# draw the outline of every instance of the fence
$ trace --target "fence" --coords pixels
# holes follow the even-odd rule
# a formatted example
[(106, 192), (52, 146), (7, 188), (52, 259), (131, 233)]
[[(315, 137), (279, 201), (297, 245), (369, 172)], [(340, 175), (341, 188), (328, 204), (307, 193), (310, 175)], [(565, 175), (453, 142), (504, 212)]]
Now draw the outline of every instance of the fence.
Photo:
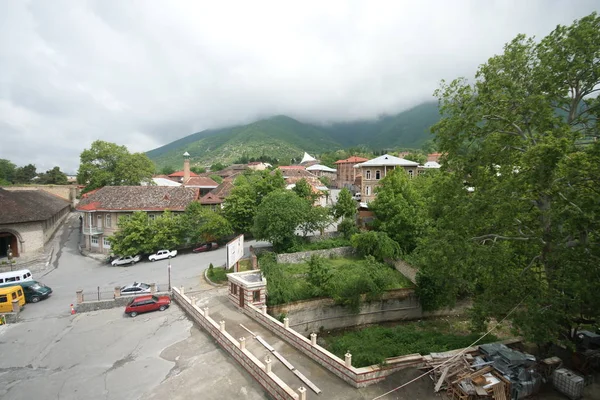
[[(79, 304), (84, 303), (115, 300), (118, 298), (123, 298), (128, 299), (135, 295), (151, 294), (160, 292), (164, 292), (168, 290), (168, 283), (160, 283), (158, 284), (150, 284), (151, 286), (155, 285), (154, 291), (146, 293), (136, 292), (126, 294), (121, 292), (121, 287), (117, 287), (109, 288), (97, 286), (96, 289), (86, 289), (77, 292), (77, 303)], [(121, 300), (119, 304), (124, 301), (126, 302), (126, 300)]]

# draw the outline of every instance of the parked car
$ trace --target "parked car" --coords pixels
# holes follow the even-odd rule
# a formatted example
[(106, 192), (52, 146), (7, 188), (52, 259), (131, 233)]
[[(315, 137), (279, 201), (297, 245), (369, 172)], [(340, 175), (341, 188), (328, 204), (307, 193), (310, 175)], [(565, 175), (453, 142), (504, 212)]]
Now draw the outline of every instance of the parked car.
[[(147, 294), (151, 293), (151, 287), (149, 284), (143, 283), (134, 282), (133, 284), (121, 287), (120, 293), (122, 296), (127, 295), (142, 294), (147, 293)], [(156, 291), (159, 291), (158, 286), (156, 286)]]
[(4, 284), (0, 284), (0, 287), (21, 286), (23, 290), (25, 297), (26, 303), (36, 303), (43, 299), (48, 298), (52, 293), (52, 289), (43, 284), (43, 283), (32, 280), (27, 280), (23, 281), (17, 282), (12, 282)]
[(135, 255), (137, 256), (127, 256), (119, 257), (112, 261), (111, 264), (112, 266), (127, 265), (129, 264), (132, 265), (141, 260), (140, 255)]
[(177, 250), (170, 251), (168, 250), (159, 250), (159, 251), (154, 254), (153, 254), (148, 257), (150, 261), (154, 261), (164, 259), (169, 259), (177, 256)]
[(213, 243), (207, 243), (203, 244), (198, 247), (192, 250), (194, 253), (203, 252), (214, 250), (219, 248), (218, 244), (215, 242), (211, 242)]
[(154, 311), (158, 310), (163, 311), (169, 307), (171, 301), (169, 296), (162, 296), (149, 295), (145, 296), (139, 296), (131, 299), (128, 303), (125, 309), (125, 313), (133, 317), (137, 316), (140, 313)]
[(356, 192), (352, 197), (354, 200), (359, 201), (361, 200), (361, 194), (360, 192)]

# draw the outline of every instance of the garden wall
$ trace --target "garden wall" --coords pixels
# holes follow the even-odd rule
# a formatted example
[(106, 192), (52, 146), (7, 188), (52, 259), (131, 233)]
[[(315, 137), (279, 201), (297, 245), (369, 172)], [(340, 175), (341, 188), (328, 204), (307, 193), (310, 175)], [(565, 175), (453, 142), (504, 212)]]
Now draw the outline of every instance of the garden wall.
[(243, 311), (256, 321), (286, 341), (295, 348), (334, 374), (353, 386), (358, 388), (368, 386), (379, 382), (383, 380), (388, 376), (400, 370), (410, 366), (421, 365), (423, 362), (423, 357), (418, 354), (414, 354), (386, 359), (385, 366), (375, 365), (359, 368), (351, 367), (351, 356), (343, 360), (328, 351), (316, 343), (316, 335), (314, 342), (308, 339), (290, 327), (287, 327), (279, 321), (250, 304), (245, 304)]
[(227, 353), (228, 353), (259, 383), (271, 397), (277, 400), (297, 400), (301, 397), (274, 373), (266, 371), (266, 366), (250, 352), (241, 346), (240, 343), (208, 315), (204, 315), (204, 312), (188, 297), (177, 288), (173, 288), (173, 299), (188, 315), (191, 319), (209, 333)]
[(338, 248), (309, 251), (293, 253), (283, 254), (277, 254), (277, 263), (287, 263), (292, 264), (301, 263), (306, 261), (310, 259), (312, 255), (317, 255), (323, 257), (337, 256), (344, 257), (350, 256), (354, 254), (354, 249), (351, 247), (340, 247)]
[(387, 291), (379, 301), (363, 302), (358, 314), (354, 312), (348, 307), (335, 304), (334, 299), (326, 298), (300, 301), (276, 306), (269, 307), (268, 311), (270, 315), (277, 317), (283, 314), (289, 318), (289, 326), (300, 333), (307, 334), (324, 330), (338, 329), (353, 326), (391, 321), (409, 320), (423, 318), (423, 314), (421, 306), (413, 289), (398, 289)]

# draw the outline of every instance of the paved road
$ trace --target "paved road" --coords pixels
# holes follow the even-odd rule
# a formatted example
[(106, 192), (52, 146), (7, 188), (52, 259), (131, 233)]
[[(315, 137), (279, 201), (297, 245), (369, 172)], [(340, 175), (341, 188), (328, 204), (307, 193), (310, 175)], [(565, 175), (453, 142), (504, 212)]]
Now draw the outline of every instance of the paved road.
[[(81, 289), (89, 296), (96, 295), (98, 286), (106, 295), (116, 287), (136, 282), (156, 283), (166, 288), (168, 281), (168, 260), (154, 262), (144, 261), (128, 267), (113, 267), (109, 264), (81, 255), (78, 250), (78, 244), (80, 237), (79, 222), (73, 214), (67, 222), (62, 231), (57, 233), (59, 243), (48, 269), (40, 274), (34, 274), (34, 278), (53, 288), (53, 293), (50, 298), (39, 303), (27, 305), (20, 316), (25, 320), (42, 317), (67, 315), (70, 311), (70, 304), (75, 303), (77, 289)], [(197, 289), (203, 281), (203, 272), (212, 262), (214, 266), (224, 265), (226, 258), (226, 251), (224, 247), (207, 253), (182, 253), (171, 260), (171, 282), (173, 286), (184, 286), (189, 290)], [(267, 245), (263, 242), (257, 243), (249, 240), (245, 245), (247, 253), (249, 245)]]

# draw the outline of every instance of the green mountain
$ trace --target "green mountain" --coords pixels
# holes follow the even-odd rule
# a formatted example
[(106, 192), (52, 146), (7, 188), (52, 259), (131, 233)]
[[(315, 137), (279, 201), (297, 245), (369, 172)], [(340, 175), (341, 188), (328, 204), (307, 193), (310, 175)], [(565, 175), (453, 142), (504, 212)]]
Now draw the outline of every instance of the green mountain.
[(291, 158), (301, 158), (304, 152), (315, 154), (360, 145), (364, 145), (375, 150), (394, 147), (417, 148), (430, 138), (429, 127), (440, 119), (436, 103), (425, 103), (393, 116), (384, 116), (376, 120), (334, 124), (325, 126), (303, 123), (286, 116), (277, 116), (245, 125), (219, 129), (205, 130), (180, 139), (146, 153), (159, 167), (171, 166), (179, 170), (182, 163), (182, 154), (187, 151), (191, 155), (192, 165), (210, 165), (217, 162), (229, 164), (243, 156), (254, 157), (265, 155), (280, 159), (283, 164), (288, 163)]

